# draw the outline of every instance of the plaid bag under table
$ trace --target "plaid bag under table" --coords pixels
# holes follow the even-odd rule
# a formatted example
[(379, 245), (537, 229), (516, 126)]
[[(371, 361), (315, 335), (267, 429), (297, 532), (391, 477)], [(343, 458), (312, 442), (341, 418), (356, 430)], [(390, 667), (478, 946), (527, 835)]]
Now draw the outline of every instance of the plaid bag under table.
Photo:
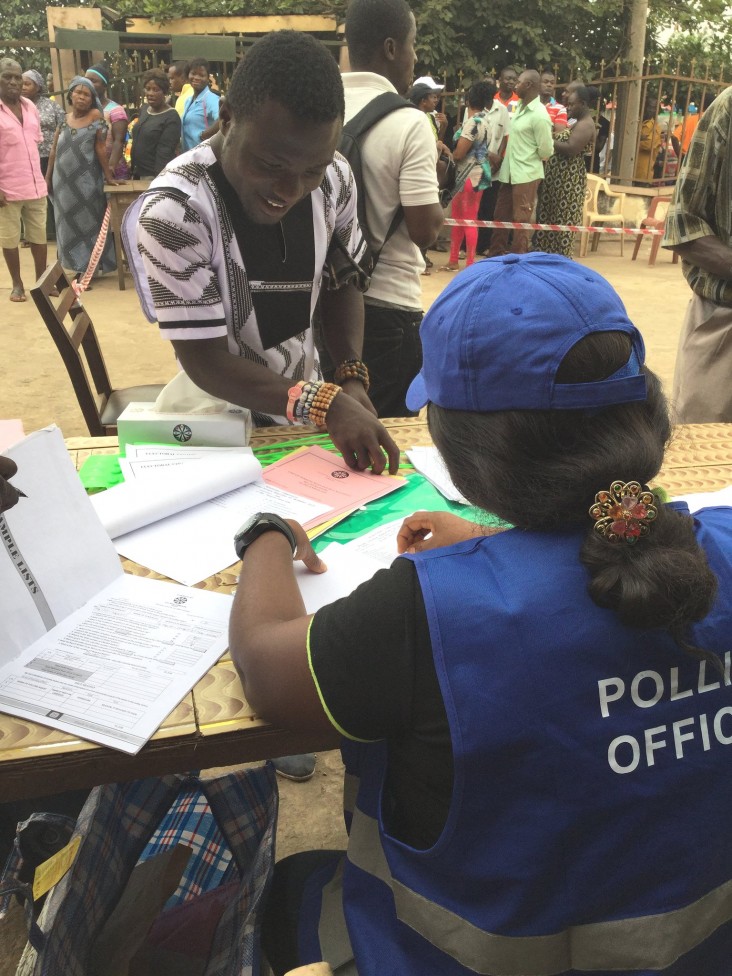
[[(73, 866), (48, 894), (38, 921), (38, 928), (26, 947), (17, 972), (18, 976), (86, 976), (90, 948), (120, 897), (135, 864), (181, 842), (194, 849), (180, 885), (165, 908), (235, 880), (239, 888), (218, 922), (204, 976), (251, 976), (260, 972), (259, 941), (260, 910), (273, 870), (278, 798), (273, 766), (269, 763), (262, 767), (235, 772), (208, 780), (192, 775), (173, 775), (93, 788), (73, 831), (83, 839)], [(7, 869), (3, 880), (6, 886), (14, 882)]]

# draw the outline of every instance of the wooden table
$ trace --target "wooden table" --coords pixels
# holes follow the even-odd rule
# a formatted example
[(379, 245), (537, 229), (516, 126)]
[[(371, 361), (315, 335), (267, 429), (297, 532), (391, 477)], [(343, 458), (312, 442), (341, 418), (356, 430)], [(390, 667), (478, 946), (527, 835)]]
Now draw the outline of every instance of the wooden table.
[(150, 185), (151, 179), (141, 179), (139, 180), (129, 180), (125, 183), (120, 185), (113, 185), (105, 184), (104, 190), (108, 198), (111, 211), (111, 230), (113, 237), (117, 267), (118, 285), (120, 290), (125, 290), (125, 273), (127, 262), (122, 240), (121, 229), (122, 218), (128, 208)]
[[(172, 712), (149, 743), (133, 757), (21, 719), (0, 714), (0, 797), (4, 800), (19, 799), (143, 776), (219, 766), (326, 748), (316, 735), (306, 736), (269, 725), (257, 717), (245, 699), (232, 663), (227, 653)], [(707, 425), (679, 427), (657, 481), (673, 494), (714, 490), (732, 483), (732, 425)], [(425, 423), (418, 419), (386, 420), (386, 425), (401, 448), (431, 443)], [(77, 438), (66, 441), (78, 467), (91, 453), (117, 453), (117, 438)], [(251, 443), (256, 447), (307, 436), (311, 431), (288, 428), (259, 429)], [(199, 585), (204, 588), (231, 593), (236, 582), (236, 564)], [(144, 568), (124, 559), (126, 572), (163, 578)]]

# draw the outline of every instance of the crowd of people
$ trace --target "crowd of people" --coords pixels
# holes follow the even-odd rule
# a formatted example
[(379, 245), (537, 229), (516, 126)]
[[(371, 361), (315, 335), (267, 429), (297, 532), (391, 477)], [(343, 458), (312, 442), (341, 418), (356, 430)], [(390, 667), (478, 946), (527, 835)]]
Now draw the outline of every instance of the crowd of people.
[[(292, 561), (325, 572), (301, 525), (259, 512), (236, 538), (241, 570), (231, 615), (230, 652), (249, 702), (263, 719), (342, 746), (348, 850), (310, 852), (279, 862), (266, 906), (262, 945), (275, 975), (321, 958), (360, 976), (495, 973), (727, 976), (732, 945), (732, 846), (725, 835), (732, 799), (725, 747), (731, 743), (732, 509), (713, 506), (695, 514), (649, 486), (661, 468), (672, 425), (660, 382), (646, 365), (643, 339), (607, 280), (571, 259), (571, 237), (494, 230), (483, 262), (475, 262), (481, 239), (468, 228), (451, 231), (450, 270), (457, 270), (463, 235), (468, 268), (453, 278), (423, 318), (420, 276), (451, 199), (453, 214), (471, 219), (487, 200), (496, 219), (528, 221), (536, 210), (552, 224), (575, 218), (599, 138), (593, 114), (598, 92), (576, 80), (556, 100), (554, 74), (529, 68), (472, 84), (459, 127), (437, 111), (441, 85), (426, 75), (413, 84), (417, 22), (406, 0), (349, 0), (344, 29), (351, 70), (342, 74), (328, 49), (308, 34), (279, 30), (257, 41), (238, 65), (224, 100), (211, 92), (209, 66), (201, 60), (145, 73), (145, 104), (130, 132), (126, 110), (111, 100), (105, 64), (71, 80), (42, 173), (41, 79), (32, 72), (24, 95), (20, 65), (0, 60), (0, 147), (9, 132), (30, 165), (9, 184), (0, 158), (0, 232), (17, 302), (23, 300), (13, 220), (23, 220), (37, 269), (44, 266), (47, 187), (52, 193), (61, 263), (81, 273), (104, 208), (104, 183), (122, 179), (127, 136), (131, 174), (154, 178), (125, 219), (140, 260), (132, 261), (136, 289), (190, 380), (209, 396), (250, 409), (255, 425), (309, 424), (327, 431), (349, 468), (396, 474), (400, 451), (380, 418), (413, 415), (426, 408), (429, 430), (456, 487), (474, 507), (469, 518), (420, 511), (406, 519), (398, 534), (399, 558), (346, 598), (306, 615)], [(699, 412), (711, 371), (729, 402), (722, 341), (730, 327), (731, 223), (726, 135), (732, 132), (732, 87), (704, 114), (690, 143), (663, 244), (680, 251), (695, 300), (687, 324), (683, 388)], [(364, 227), (359, 223), (353, 170), (336, 150), (346, 125), (376, 99), (396, 95), (398, 104), (367, 131), (360, 148)], [(14, 468), (0, 462), (0, 505), (20, 502), (8, 484)], [(498, 514), (506, 528), (488, 530), (480, 512)], [(315, 759), (293, 758), (306, 779)], [(644, 122), (652, 160), (658, 134)]]

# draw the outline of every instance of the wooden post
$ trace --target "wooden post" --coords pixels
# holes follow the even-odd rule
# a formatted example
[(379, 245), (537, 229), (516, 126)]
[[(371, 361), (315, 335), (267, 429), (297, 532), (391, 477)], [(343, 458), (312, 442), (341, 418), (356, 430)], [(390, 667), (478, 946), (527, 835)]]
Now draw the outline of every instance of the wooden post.
[(648, 0), (631, 0), (631, 19), (623, 65), (625, 76), (633, 78), (625, 86), (619, 98), (614, 155), (619, 164), (612, 168), (617, 174), (621, 183), (628, 185), (632, 184), (635, 168), (635, 160), (642, 107), (642, 72), (643, 68), (648, 10)]

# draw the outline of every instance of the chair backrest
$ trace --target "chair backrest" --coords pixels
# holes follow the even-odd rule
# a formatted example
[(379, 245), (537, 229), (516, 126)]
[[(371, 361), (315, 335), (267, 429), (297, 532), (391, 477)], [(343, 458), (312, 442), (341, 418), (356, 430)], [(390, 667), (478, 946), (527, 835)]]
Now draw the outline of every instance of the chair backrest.
[[(97, 337), (90, 317), (77, 298), (69, 280), (58, 261), (47, 269), (31, 290), (31, 294), (49, 332), (60, 353), (70, 378), (85, 421), (92, 436), (102, 436), (107, 433), (107, 428), (102, 424), (101, 415), (112, 391), (111, 385)], [(58, 298), (52, 295), (53, 289), (58, 289)]]
[[(652, 199), (648, 209), (647, 219), (651, 219), (656, 218), (656, 211), (660, 205), (667, 205), (671, 203), (672, 197), (671, 195), (658, 195)], [(659, 216), (657, 219), (661, 219)]]

